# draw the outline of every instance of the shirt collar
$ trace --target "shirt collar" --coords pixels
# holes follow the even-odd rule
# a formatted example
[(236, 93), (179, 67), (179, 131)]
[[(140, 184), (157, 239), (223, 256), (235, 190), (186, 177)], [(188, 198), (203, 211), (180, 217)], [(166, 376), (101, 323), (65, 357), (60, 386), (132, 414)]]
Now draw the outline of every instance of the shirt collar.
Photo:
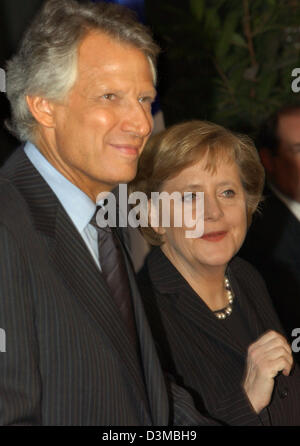
[(300, 220), (300, 203), (290, 198), (283, 194), (271, 183), (268, 184), (269, 187), (279, 200), (283, 202), (290, 211), (297, 219), (299, 222)]
[(42, 154), (32, 142), (26, 142), (24, 149), (25, 153), (34, 166), (55, 194), (80, 234), (90, 221), (96, 210), (96, 204), (81, 190), (61, 174)]

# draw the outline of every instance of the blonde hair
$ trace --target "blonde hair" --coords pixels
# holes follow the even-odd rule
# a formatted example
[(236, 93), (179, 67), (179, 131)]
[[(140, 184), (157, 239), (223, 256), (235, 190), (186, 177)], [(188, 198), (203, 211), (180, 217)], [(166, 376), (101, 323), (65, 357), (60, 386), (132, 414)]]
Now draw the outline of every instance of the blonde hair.
[[(148, 141), (140, 158), (137, 176), (129, 185), (129, 192), (140, 191), (146, 194), (150, 200), (151, 192), (160, 192), (165, 181), (174, 177), (187, 167), (202, 159), (207, 153), (207, 162), (206, 169), (214, 171), (221, 162), (235, 162), (239, 168), (242, 185), (246, 193), (248, 225), (250, 225), (253, 214), (257, 208), (262, 196), (265, 174), (256, 149), (251, 139), (247, 136), (234, 133), (219, 125), (210, 122), (195, 120), (171, 126), (166, 130), (154, 136)], [(145, 227), (140, 229), (148, 242), (153, 245), (158, 245), (162, 243), (161, 236), (150, 227)]]

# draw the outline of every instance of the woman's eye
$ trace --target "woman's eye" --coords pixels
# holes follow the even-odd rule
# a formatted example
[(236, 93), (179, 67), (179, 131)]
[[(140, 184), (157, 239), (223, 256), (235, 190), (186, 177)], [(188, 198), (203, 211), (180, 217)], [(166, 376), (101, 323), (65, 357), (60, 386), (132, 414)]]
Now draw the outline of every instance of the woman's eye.
[(224, 191), (223, 190), (222, 195), (227, 198), (231, 198), (235, 196), (235, 191), (231, 189), (229, 189)]
[(197, 194), (195, 193), (184, 192), (184, 193), (182, 197), (183, 201), (186, 202), (191, 202), (193, 201), (197, 198)]

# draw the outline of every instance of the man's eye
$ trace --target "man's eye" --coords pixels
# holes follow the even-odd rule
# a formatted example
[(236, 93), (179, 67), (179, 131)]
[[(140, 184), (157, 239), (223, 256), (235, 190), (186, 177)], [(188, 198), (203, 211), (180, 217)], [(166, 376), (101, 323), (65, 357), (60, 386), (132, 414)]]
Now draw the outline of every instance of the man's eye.
[(231, 198), (235, 196), (235, 191), (231, 189), (229, 189), (224, 191), (223, 190), (222, 195), (227, 198)]
[(144, 97), (141, 97), (137, 100), (141, 103), (149, 103), (151, 105), (154, 101), (154, 99), (152, 97), (148, 96)]
[(116, 97), (116, 95), (112, 93), (110, 93), (102, 95), (102, 98), (109, 100), (114, 100)]

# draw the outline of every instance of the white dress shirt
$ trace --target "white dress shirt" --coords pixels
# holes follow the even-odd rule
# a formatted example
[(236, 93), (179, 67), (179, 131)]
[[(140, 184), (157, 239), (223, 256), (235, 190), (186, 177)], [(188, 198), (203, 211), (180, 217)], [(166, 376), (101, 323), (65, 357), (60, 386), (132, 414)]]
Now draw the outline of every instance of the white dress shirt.
[[(91, 225), (90, 221), (96, 210), (96, 204), (80, 189), (72, 183), (66, 178), (56, 169), (52, 165), (31, 142), (26, 142), (24, 149), (25, 153), (31, 162), (41, 175), (55, 194), (68, 215), (87, 246), (98, 267), (101, 269), (99, 261), (97, 237), (97, 229)], [(97, 205), (102, 205), (104, 200), (101, 200)]]

